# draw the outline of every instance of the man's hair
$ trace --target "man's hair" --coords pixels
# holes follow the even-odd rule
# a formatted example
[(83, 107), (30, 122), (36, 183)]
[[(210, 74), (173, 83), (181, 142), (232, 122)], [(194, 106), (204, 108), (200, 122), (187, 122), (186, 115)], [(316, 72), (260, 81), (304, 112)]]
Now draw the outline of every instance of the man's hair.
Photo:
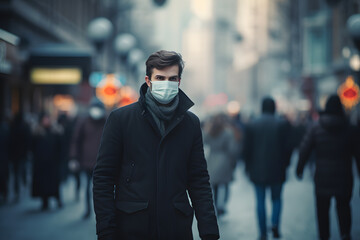
[(262, 102), (262, 111), (263, 113), (274, 114), (276, 109), (275, 102), (273, 99), (274, 98), (269, 97), (265, 97)]
[(177, 65), (178, 65), (179, 69), (178, 75), (180, 79), (184, 66), (184, 62), (182, 59), (182, 55), (173, 51), (160, 50), (150, 55), (146, 62), (146, 75), (151, 79), (152, 72), (154, 68), (159, 69), (163, 69), (170, 66)]

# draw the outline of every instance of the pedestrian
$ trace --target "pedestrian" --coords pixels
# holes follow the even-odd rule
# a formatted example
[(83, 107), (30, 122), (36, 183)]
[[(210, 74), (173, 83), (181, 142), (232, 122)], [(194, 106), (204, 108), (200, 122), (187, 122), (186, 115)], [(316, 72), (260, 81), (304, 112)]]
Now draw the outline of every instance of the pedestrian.
[(70, 155), (72, 162), (78, 162), (79, 167), (80, 171), (84, 172), (86, 176), (85, 201), (85, 213), (83, 217), (85, 219), (89, 218), (91, 214), (91, 182), (93, 169), (96, 162), (96, 158), (104, 125), (106, 120), (106, 110), (104, 104), (98, 99), (94, 97), (91, 101), (89, 107), (88, 111), (88, 115), (83, 119), (78, 120), (73, 137)]
[(236, 166), (236, 149), (235, 138), (232, 129), (229, 124), (225, 114), (217, 114), (211, 118), (207, 126), (205, 126), (204, 137), (204, 143), (209, 149), (208, 157), (206, 156), (210, 178), (210, 182), (214, 193), (214, 199), (217, 215), (221, 216), (226, 213), (226, 206), (229, 196), (229, 185), (233, 178), (233, 173)]
[(30, 148), (31, 131), (29, 125), (25, 121), (22, 113), (20, 112), (14, 116), (13, 120), (10, 125), (9, 153), (10, 162), (12, 166), (12, 168), (14, 179), (14, 202), (18, 202), (20, 198), (20, 191), (21, 185), (27, 185), (27, 174), (26, 163), (28, 159), (28, 155)]
[(9, 150), (8, 146), (9, 142), (9, 128), (6, 122), (4, 121), (0, 121), (0, 174), (0, 204), (6, 203), (8, 199), (8, 190), (9, 170)]
[(69, 174), (69, 170), (68, 166), (69, 160), (71, 141), (73, 131), (72, 127), (72, 123), (66, 113), (60, 113), (57, 120), (57, 124), (62, 128), (61, 143), (62, 149), (61, 147), (60, 166), (60, 176), (61, 182), (65, 182), (66, 181)]
[[(96, 215), (98, 239), (128, 239), (139, 240), (148, 239), (169, 240), (188, 240), (193, 239), (192, 226), (194, 212), (197, 219), (200, 239), (219, 239), (219, 234), (217, 221), (213, 204), (212, 195), (203, 149), (202, 136), (199, 119), (192, 113), (188, 111), (194, 104), (179, 87), (184, 64), (181, 55), (175, 52), (161, 50), (150, 55), (146, 62), (146, 72), (145, 81), (140, 90), (140, 98), (137, 102), (113, 111), (108, 118), (103, 133), (96, 166), (94, 170), (94, 203)], [(190, 197), (192, 205), (188, 203)]]
[(316, 208), (319, 233), (319, 239), (326, 240), (330, 239), (329, 218), (329, 214), (330, 202), (333, 197), (335, 198), (340, 231), (342, 240), (351, 240), (351, 210), (350, 201), (352, 196), (353, 182), (352, 158), (355, 157), (357, 164), (359, 174), (360, 172), (360, 149), (359, 134), (355, 126), (350, 125), (341, 104), (340, 98), (336, 94), (330, 96), (326, 102), (325, 111), (320, 114), (319, 122), (313, 125), (307, 133), (302, 141), (299, 153), (299, 159), (296, 171), (298, 178), (302, 178), (304, 167), (309, 158), (313, 150), (315, 154), (315, 174), (314, 178), (315, 184)]
[(263, 240), (267, 239), (266, 208), (265, 200), (266, 198), (266, 191), (269, 187), (271, 191), (272, 209), (272, 218), (271, 218), (273, 238), (280, 238), (280, 217), (282, 206), (282, 197), (281, 197), (283, 185), (286, 179), (286, 170), (290, 160), (291, 152), (291, 147), (286, 143), (289, 137), (288, 135), (290, 126), (289, 123), (275, 114), (276, 108), (274, 100), (269, 97), (265, 97), (262, 102), (262, 115), (254, 119), (246, 126), (243, 152), (243, 156), (245, 161), (245, 169), (255, 187), (256, 200), (257, 200), (256, 208), (258, 223), (260, 234), (260, 239)]
[(41, 113), (39, 117), (39, 125), (34, 130), (31, 148), (33, 156), (33, 163), (32, 194), (33, 197), (40, 197), (42, 200), (42, 210), (47, 210), (49, 207), (49, 197), (56, 197), (58, 209), (63, 206), (60, 194), (60, 183), (61, 179), (60, 177), (61, 155), (61, 137), (62, 131), (60, 127), (52, 124), (50, 116), (46, 113)]

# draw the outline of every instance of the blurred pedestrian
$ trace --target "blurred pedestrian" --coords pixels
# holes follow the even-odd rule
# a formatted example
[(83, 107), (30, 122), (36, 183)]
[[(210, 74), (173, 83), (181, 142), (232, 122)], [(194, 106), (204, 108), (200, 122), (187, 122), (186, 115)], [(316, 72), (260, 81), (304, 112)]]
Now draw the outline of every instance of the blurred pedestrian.
[(256, 209), (261, 240), (267, 239), (266, 208), (265, 200), (266, 196), (266, 189), (270, 188), (271, 192), (272, 206), (272, 218), (271, 218), (273, 238), (280, 238), (280, 217), (282, 206), (282, 192), (283, 184), (286, 178), (286, 170), (289, 163), (292, 149), (287, 143), (289, 136), (287, 136), (290, 127), (289, 123), (275, 114), (276, 108), (274, 100), (269, 97), (265, 97), (262, 102), (262, 115), (250, 122), (246, 128), (244, 142), (243, 155), (246, 165), (246, 171), (249, 175), (251, 181), (254, 183), (257, 202)]
[(8, 198), (8, 190), (9, 170), (9, 145), (8, 147), (9, 141), (9, 128), (6, 122), (1, 120), (0, 125), (0, 204), (5, 203), (7, 202)]
[(226, 213), (226, 206), (229, 196), (229, 184), (233, 179), (233, 173), (236, 166), (236, 147), (234, 135), (225, 114), (218, 114), (211, 118), (207, 126), (205, 126), (204, 137), (204, 143), (209, 149), (209, 153), (206, 157), (208, 165), (208, 169), (210, 178), (210, 182), (213, 189), (215, 206), (217, 211), (218, 217)]
[(20, 196), (20, 188), (22, 184), (25, 185), (27, 184), (27, 175), (26, 162), (28, 159), (28, 155), (30, 146), (31, 131), (29, 125), (25, 121), (21, 112), (18, 112), (15, 116), (10, 126), (9, 152), (9, 156), (12, 167), (13, 174), (14, 178), (14, 195), (15, 193), (14, 201), (18, 203)]
[(305, 164), (308, 160), (312, 151), (315, 151), (315, 188), (317, 217), (320, 240), (328, 240), (330, 237), (329, 222), (329, 211), (331, 198), (335, 198), (341, 236), (341, 240), (351, 240), (351, 212), (350, 201), (352, 196), (353, 182), (352, 159), (355, 156), (357, 163), (358, 171), (360, 174), (360, 146), (359, 135), (357, 129), (349, 124), (341, 104), (340, 98), (336, 95), (331, 95), (327, 101), (324, 112), (320, 114), (319, 122), (315, 124), (307, 133), (304, 138), (301, 145), (299, 155), (299, 160), (296, 171), (298, 178), (302, 178), (303, 171)]
[[(85, 119), (79, 119), (74, 131), (70, 155), (72, 164), (78, 163), (80, 170), (86, 174), (85, 205), (85, 213), (83, 217), (85, 219), (90, 217), (91, 213), (91, 182), (93, 169), (96, 162), (96, 158), (104, 125), (106, 120), (106, 110), (104, 105), (98, 98), (93, 98), (90, 104), (88, 114)], [(78, 167), (74, 167), (75, 170)]]
[(245, 127), (245, 124), (242, 119), (241, 114), (239, 111), (238, 113), (230, 115), (230, 117), (229, 122), (235, 137), (236, 142), (236, 146), (235, 150), (236, 150), (235, 154), (236, 158), (237, 161), (242, 160), (242, 155), (243, 143)]
[(57, 124), (62, 127), (61, 144), (62, 147), (61, 152), (60, 178), (62, 182), (66, 181), (69, 174), (69, 166), (68, 168), (70, 157), (70, 149), (72, 138), (74, 125), (70, 118), (68, 117), (66, 113), (60, 113), (57, 120)]
[[(207, 169), (203, 149), (202, 136), (199, 119), (192, 113), (187, 110), (194, 104), (179, 88), (183, 66), (183, 61), (180, 54), (162, 50), (150, 55), (146, 62), (146, 73), (145, 82), (141, 87), (139, 101), (111, 112), (105, 125), (94, 173), (94, 203), (96, 215), (98, 239), (131, 239), (135, 240), (152, 239), (165, 240), (169, 239), (180, 240), (188, 240), (193, 239), (192, 226), (194, 211), (197, 219), (200, 238), (204, 240), (219, 239), (219, 234)], [(191, 198), (192, 206), (188, 203)]]
[(61, 152), (61, 139), (62, 129), (57, 126), (52, 124), (50, 116), (46, 113), (42, 113), (39, 117), (39, 125), (34, 130), (31, 149), (33, 156), (33, 168), (32, 197), (40, 197), (42, 200), (42, 210), (47, 210), (49, 207), (49, 198), (54, 196), (57, 201), (57, 205), (60, 209), (62, 206), (62, 202), (60, 194), (60, 180)]

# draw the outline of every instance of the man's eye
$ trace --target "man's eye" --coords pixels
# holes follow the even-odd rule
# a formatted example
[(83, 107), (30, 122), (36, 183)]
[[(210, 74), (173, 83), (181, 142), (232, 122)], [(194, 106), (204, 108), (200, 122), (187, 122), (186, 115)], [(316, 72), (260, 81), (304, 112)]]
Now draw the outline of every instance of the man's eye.
[(172, 81), (178, 81), (178, 77), (170, 77), (169, 80)]
[(164, 80), (164, 77), (162, 76), (156, 76), (156, 79), (159, 80)]

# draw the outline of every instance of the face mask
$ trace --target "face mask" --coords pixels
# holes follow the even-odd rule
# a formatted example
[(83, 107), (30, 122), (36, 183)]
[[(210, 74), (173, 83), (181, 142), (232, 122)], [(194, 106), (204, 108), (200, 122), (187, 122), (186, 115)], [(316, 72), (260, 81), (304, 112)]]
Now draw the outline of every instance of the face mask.
[(151, 87), (151, 93), (152, 95), (159, 103), (164, 104), (171, 102), (178, 93), (178, 86), (179, 82), (171, 81), (151, 81), (152, 86)]
[(100, 118), (104, 117), (105, 113), (104, 110), (98, 107), (91, 107), (89, 110), (89, 114), (92, 119), (97, 120), (102, 119)]

